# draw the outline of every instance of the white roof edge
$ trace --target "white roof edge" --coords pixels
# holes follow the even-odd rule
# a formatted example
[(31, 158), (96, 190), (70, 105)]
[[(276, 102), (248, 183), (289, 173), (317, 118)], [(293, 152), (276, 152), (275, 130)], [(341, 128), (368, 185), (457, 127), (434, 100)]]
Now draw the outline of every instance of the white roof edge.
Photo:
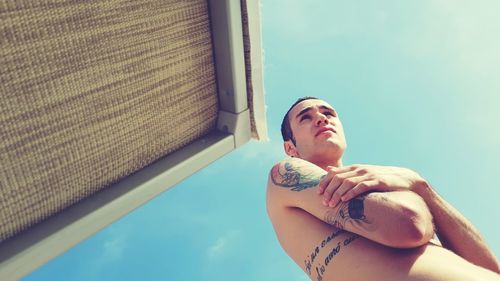
[[(233, 0), (209, 0), (209, 5), (212, 29), (212, 39), (214, 50), (214, 57), (217, 80), (217, 86), (220, 108), (217, 126), (218, 130), (231, 133), (235, 136), (235, 148), (247, 142), (252, 138), (250, 122), (249, 106), (247, 100), (247, 86), (245, 58), (244, 52), (241, 2)], [(262, 52), (260, 16), (260, 1), (251, 0), (245, 1), (246, 5), (250, 43), (250, 53), (252, 85), (252, 109), (256, 130), (255, 138), (259, 140), (268, 140), (267, 125), (265, 111)]]
[(261, 11), (261, 4), (260, 0), (255, 1), (250, 0), (247, 1), (248, 29), (250, 39), (251, 59), (251, 72), (253, 92), (253, 110), (254, 118), (257, 134), (257, 140), (265, 141), (269, 141), (267, 125), (266, 111), (264, 85), (263, 52), (262, 43), (261, 20), (260, 9)]
[(241, 10), (240, 1), (228, 0), (209, 0), (209, 7), (212, 32), (212, 40), (214, 51), (214, 58), (217, 81), (217, 88), (219, 99), (219, 106), (221, 111), (238, 114), (248, 109), (244, 54)]
[(181, 181), (234, 149), (234, 136), (220, 132), (216, 132), (199, 139), (191, 144), (155, 162), (149, 166), (129, 176), (117, 183), (66, 209), (62, 212), (34, 226), (28, 230), (0, 244), (0, 280), (18, 280), (48, 261), (66, 251), (78, 243), (142, 205)]
[(243, 36), (241, 5), (240, 1), (228, 0), (209, 0), (209, 4), (212, 32), (212, 40), (214, 51), (214, 58), (217, 81), (217, 87), (220, 111), (218, 113), (217, 130), (224, 132), (234, 134), (235, 148), (240, 146), (247, 142), (251, 139), (251, 134), (250, 117), (247, 99), (247, 91)]

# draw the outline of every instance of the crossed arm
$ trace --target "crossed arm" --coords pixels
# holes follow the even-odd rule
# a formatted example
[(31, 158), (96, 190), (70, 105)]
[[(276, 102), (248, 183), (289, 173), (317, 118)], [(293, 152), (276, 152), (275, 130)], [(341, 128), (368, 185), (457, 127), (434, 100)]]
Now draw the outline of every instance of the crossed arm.
[(294, 158), (280, 162), (273, 167), (270, 174), (268, 185), (268, 197), (274, 202), (286, 207), (302, 209), (328, 224), (360, 235), (369, 239), (388, 246), (402, 248), (409, 248), (419, 246), (428, 242), (434, 234), (431, 215), (422, 198), (414, 193), (409, 191), (385, 192), (386, 193), (372, 192), (358, 196), (348, 201), (342, 202), (333, 207), (326, 206), (321, 203), (322, 198), (316, 191), (322, 179), (326, 176), (327, 172), (315, 165), (303, 160)]
[(432, 222), (434, 221), (437, 234), (444, 246), (472, 263), (499, 273), (500, 269), (498, 262), (476, 228), (461, 214), (434, 191), (426, 181), (413, 171), (397, 167), (369, 166), (365, 165), (349, 166), (338, 169), (332, 168), (326, 171), (306, 161), (299, 159), (289, 159), (281, 162), (274, 166), (270, 174), (268, 195), (278, 197), (275, 201), (281, 201), (285, 206), (300, 208), (329, 224), (363, 236), (371, 240), (388, 246), (405, 248), (422, 245), (429, 241), (434, 232)]
[(341, 201), (346, 202), (365, 192), (374, 191), (389, 192), (399, 190), (408, 190), (414, 192), (422, 198), (433, 217), (436, 233), (444, 247), (452, 251), (470, 262), (500, 274), (499, 265), (494, 255), (488, 247), (477, 229), (457, 210), (434, 191), (426, 180), (413, 171), (404, 168), (384, 166), (358, 165), (353, 165), (340, 168), (329, 167), (327, 176), (320, 183), (317, 194), (323, 194), (324, 205), (334, 206)]
[(500, 266), (494, 255), (487, 245), (477, 229), (457, 210), (440, 196), (424, 181), (422, 184), (418, 185), (415, 191), (423, 198), (433, 215), (436, 226), (436, 233), (444, 247), (452, 251), (458, 255), (472, 263), (500, 274)]

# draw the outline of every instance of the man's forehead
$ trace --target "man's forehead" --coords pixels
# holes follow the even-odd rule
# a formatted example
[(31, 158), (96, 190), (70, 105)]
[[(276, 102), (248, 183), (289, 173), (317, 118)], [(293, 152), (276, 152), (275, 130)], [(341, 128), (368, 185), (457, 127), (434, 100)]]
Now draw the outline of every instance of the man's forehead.
[(309, 99), (301, 102), (294, 106), (294, 107), (290, 112), (293, 117), (295, 117), (298, 113), (307, 108), (309, 108), (320, 107), (325, 106), (329, 108), (334, 109), (331, 105), (324, 101), (319, 99)]

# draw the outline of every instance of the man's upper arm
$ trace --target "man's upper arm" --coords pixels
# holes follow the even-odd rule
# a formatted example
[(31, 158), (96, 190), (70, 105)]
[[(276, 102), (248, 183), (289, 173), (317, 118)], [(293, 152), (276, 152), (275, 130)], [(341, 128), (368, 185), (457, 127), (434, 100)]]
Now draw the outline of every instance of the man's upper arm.
[(283, 207), (300, 207), (305, 201), (309, 201), (313, 196), (319, 202), (319, 197), (311, 195), (316, 195), (313, 191), (318, 185), (321, 179), (326, 173), (324, 170), (313, 164), (300, 159), (292, 158), (277, 163), (271, 170), (268, 181), (268, 197), (273, 199), (273, 204), (278, 204)]
[(419, 201), (419, 196), (410, 192), (372, 193), (355, 198), (347, 202), (342, 202), (335, 208), (328, 207), (323, 205), (321, 196), (316, 192), (319, 183), (327, 172), (312, 163), (296, 158), (292, 158), (280, 162), (273, 167), (270, 173), (268, 183), (268, 209), (271, 215), (273, 208), (279, 208), (294, 207), (302, 209), (323, 221), (338, 228), (344, 229), (385, 245), (396, 247), (412, 247), (421, 245), (432, 236), (428, 230), (422, 231), (415, 224), (420, 218), (419, 212), (413, 212), (414, 208), (406, 208), (404, 204), (407, 199)]
[[(302, 209), (327, 223), (332, 224), (326, 216), (327, 212), (333, 210), (321, 204), (321, 196), (317, 194), (316, 190), (322, 178), (326, 175), (326, 171), (315, 165), (302, 159), (293, 158), (284, 160), (276, 164), (271, 170), (268, 181), (268, 209), (293, 207)], [(333, 224), (339, 228), (343, 228), (342, 226)]]

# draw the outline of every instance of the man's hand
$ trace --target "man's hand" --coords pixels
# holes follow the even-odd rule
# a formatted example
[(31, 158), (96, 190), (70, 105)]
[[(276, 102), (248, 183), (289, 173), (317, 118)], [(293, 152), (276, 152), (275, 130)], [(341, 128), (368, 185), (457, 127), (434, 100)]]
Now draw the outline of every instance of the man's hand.
[(320, 182), (317, 190), (318, 194), (323, 194), (323, 204), (326, 206), (335, 207), (341, 201), (348, 201), (364, 193), (372, 191), (386, 192), (391, 191), (414, 191), (412, 190), (425, 180), (412, 170), (400, 167), (361, 165), (351, 165), (338, 168), (334, 167), (328, 167), (327, 173)]
[(347, 202), (341, 202), (334, 208), (323, 206), (318, 200), (320, 196), (316, 191), (321, 180), (328, 175), (327, 171), (312, 163), (298, 158), (282, 160), (272, 168), (268, 181), (267, 199), (268, 203), (268, 213), (274, 213), (283, 208), (290, 209), (301, 209), (328, 224), (359, 235), (376, 242), (390, 247), (401, 248), (411, 248), (423, 245), (429, 241), (435, 233), (432, 223), (432, 217), (423, 199), (417, 194), (411, 191), (373, 192), (356, 198)]

